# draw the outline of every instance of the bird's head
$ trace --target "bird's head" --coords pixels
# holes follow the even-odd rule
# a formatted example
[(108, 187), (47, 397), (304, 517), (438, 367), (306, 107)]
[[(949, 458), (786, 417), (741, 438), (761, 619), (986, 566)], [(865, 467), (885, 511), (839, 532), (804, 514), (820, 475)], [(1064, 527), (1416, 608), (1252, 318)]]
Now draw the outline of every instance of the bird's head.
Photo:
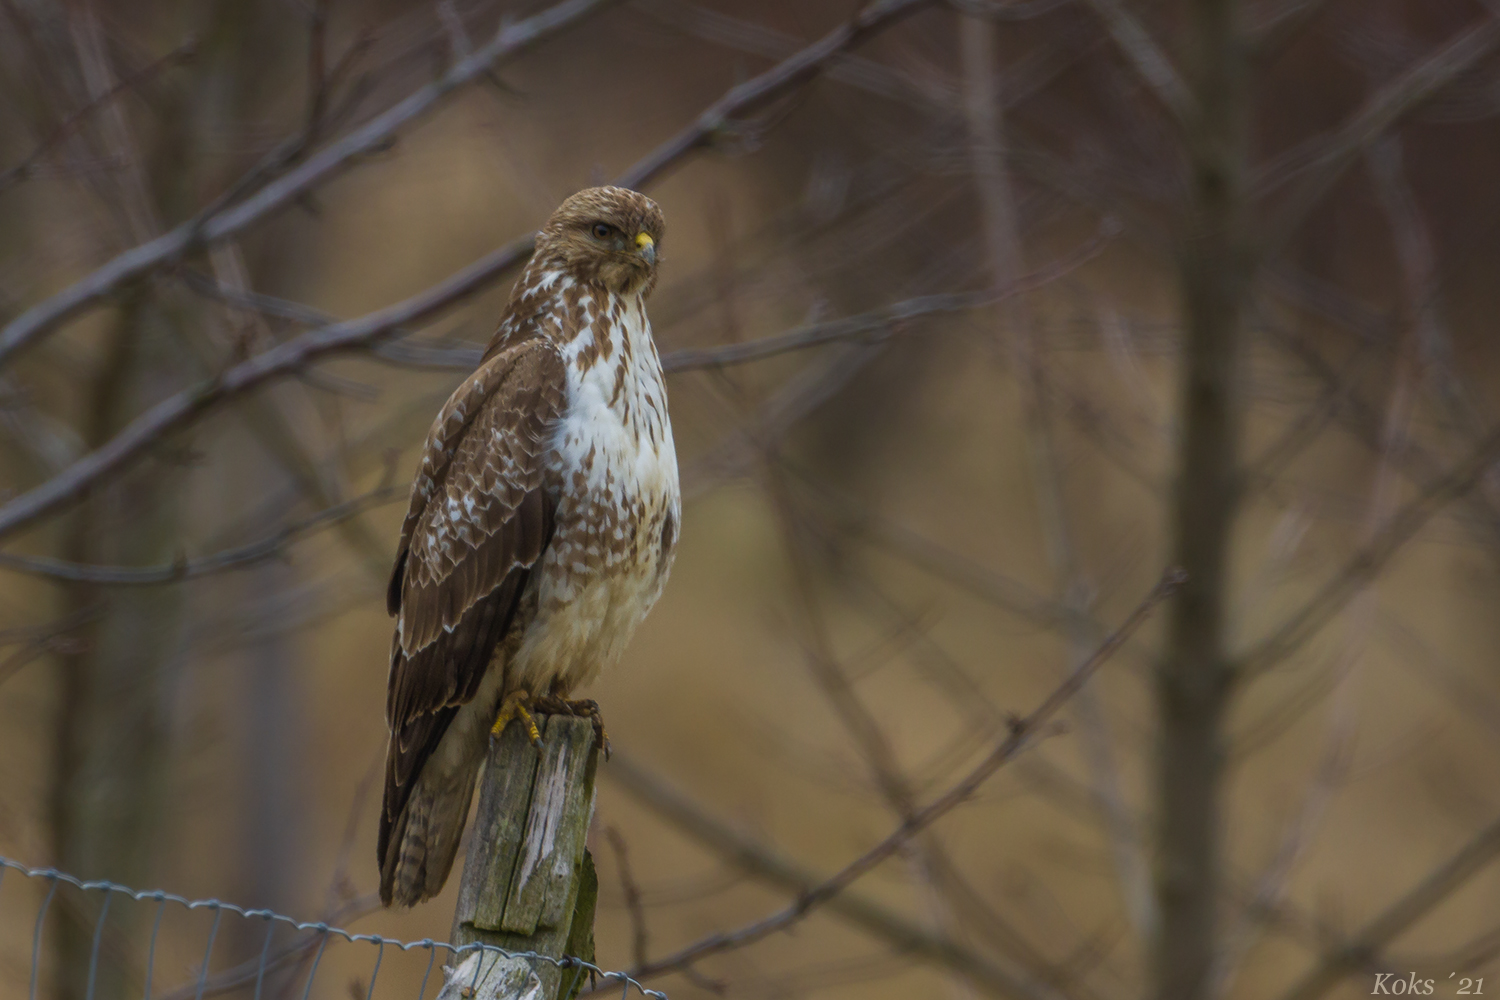
[(618, 294), (649, 294), (655, 284), (665, 223), (658, 205), (645, 195), (623, 188), (609, 186), (584, 189), (563, 202), (538, 234), (536, 256), (567, 271), (579, 282), (600, 285)]

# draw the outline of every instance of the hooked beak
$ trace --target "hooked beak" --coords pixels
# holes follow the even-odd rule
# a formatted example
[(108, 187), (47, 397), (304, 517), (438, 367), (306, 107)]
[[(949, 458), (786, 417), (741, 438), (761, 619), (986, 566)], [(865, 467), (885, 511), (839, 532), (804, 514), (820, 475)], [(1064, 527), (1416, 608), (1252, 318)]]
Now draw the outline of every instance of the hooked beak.
[(657, 253), (654, 240), (651, 235), (643, 231), (638, 234), (635, 241), (639, 253), (646, 261), (649, 266), (654, 266), (657, 259)]

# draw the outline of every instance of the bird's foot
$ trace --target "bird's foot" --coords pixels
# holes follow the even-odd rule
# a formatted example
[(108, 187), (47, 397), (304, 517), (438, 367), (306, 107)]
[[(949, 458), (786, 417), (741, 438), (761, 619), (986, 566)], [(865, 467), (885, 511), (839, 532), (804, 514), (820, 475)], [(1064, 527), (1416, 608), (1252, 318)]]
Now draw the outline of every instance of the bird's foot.
[(519, 689), (509, 693), (504, 697), (491, 730), (491, 738), (498, 738), (512, 719), (520, 719), (525, 727), (529, 741), (534, 747), (541, 748), (541, 736), (531, 711), (539, 710), (539, 702), (525, 689)]
[(558, 714), (590, 719), (593, 728), (597, 745), (603, 753), (607, 761), (610, 756), (611, 748), (598, 703), (592, 699), (570, 700), (556, 693), (552, 693), (534, 700), (533, 706), (537, 711), (549, 714)]

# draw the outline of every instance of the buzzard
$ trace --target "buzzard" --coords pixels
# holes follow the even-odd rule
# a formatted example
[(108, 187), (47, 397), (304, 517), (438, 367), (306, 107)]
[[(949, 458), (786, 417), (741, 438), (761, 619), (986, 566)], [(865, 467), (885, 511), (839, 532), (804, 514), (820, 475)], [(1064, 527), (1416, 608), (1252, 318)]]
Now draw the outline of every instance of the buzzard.
[(477, 370), (453, 393), (432, 424), (415, 479), (387, 595), (388, 610), (396, 619), (388, 683), (389, 742), (378, 843), (382, 902), (409, 906), (437, 895), (450, 873), (489, 736), (518, 716), (539, 741), (531, 710), (593, 715), (602, 738), (595, 704), (566, 699), (616, 661), (661, 592), (673, 560), (680, 515), (680, 488), (662, 370), (643, 303), (655, 284), (664, 225), (658, 205), (644, 195), (614, 186), (583, 190), (564, 201), (537, 236), (535, 253), (510, 296), (505, 314)]

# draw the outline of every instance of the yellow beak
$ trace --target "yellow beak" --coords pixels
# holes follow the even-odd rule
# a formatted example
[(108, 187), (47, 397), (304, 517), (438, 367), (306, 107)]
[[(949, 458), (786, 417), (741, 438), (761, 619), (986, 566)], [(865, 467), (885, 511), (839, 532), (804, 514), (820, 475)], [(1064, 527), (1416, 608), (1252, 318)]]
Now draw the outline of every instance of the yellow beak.
[(643, 231), (637, 234), (635, 241), (636, 245), (641, 255), (646, 258), (649, 263), (654, 264), (656, 259), (655, 241), (649, 233)]

